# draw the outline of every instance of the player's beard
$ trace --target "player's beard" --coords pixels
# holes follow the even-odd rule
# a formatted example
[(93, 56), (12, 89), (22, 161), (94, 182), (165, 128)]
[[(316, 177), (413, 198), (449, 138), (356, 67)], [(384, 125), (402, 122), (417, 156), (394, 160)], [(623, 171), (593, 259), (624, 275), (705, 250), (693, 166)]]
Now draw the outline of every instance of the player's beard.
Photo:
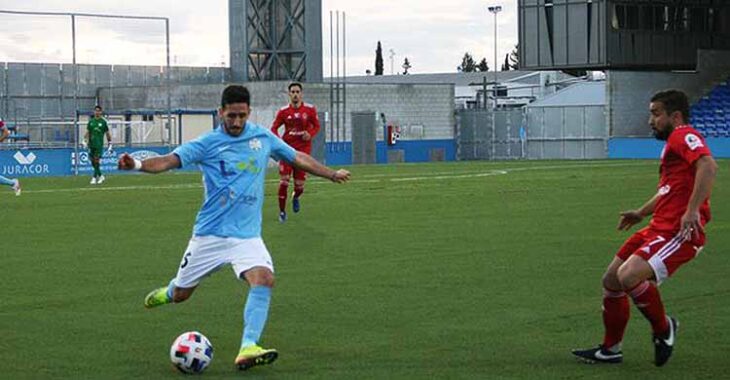
[(654, 137), (658, 140), (662, 141), (666, 141), (669, 137), (673, 130), (673, 128), (671, 124), (670, 123), (666, 123), (665, 127), (662, 131), (656, 128), (652, 128), (653, 134)]
[(235, 127), (231, 127), (225, 124), (224, 123), (224, 127), (226, 131), (226, 133), (233, 137), (237, 137), (241, 135), (243, 131), (243, 127), (239, 128)]

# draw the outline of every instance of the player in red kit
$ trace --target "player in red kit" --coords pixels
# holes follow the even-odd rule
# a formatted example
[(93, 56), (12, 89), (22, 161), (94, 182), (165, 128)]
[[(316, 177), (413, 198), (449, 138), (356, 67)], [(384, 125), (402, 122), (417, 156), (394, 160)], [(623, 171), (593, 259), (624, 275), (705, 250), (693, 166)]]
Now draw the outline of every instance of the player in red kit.
[[(304, 103), (302, 97), (302, 83), (294, 82), (288, 86), (288, 93), (290, 100), (290, 104), (280, 109), (270, 130), (295, 149), (311, 155), (313, 137), (321, 130), (316, 108), (312, 105)], [(294, 189), (292, 203), (292, 209), (296, 214), (300, 209), (300, 203), (299, 199), (303, 192), (306, 178), (306, 172), (297, 169), (282, 160), (279, 164), (280, 182), (278, 193), (279, 207), (279, 221), (282, 223), (286, 221), (287, 215), (285, 210), (290, 179), (293, 172), (294, 180)], [(279, 129), (283, 124), (285, 128), (283, 134), (279, 136)]]
[(630, 314), (629, 297), (650, 323), (653, 333), (656, 366), (663, 366), (671, 356), (676, 337), (678, 323), (675, 318), (667, 316), (657, 286), (669, 277), (681, 266), (696, 257), (705, 243), (704, 225), (711, 220), (709, 198), (717, 170), (717, 166), (702, 136), (688, 124), (689, 106), (687, 96), (681, 91), (670, 90), (657, 93), (651, 98), (649, 123), (656, 138), (666, 142), (661, 158), (659, 183), (656, 194), (639, 209), (621, 212), (618, 230), (627, 230), (647, 216), (654, 214), (649, 225), (632, 235), (619, 250), (603, 276), (603, 321), (605, 332), (603, 342), (598, 347), (571, 351), (574, 355), (586, 362), (619, 363), (623, 360), (621, 345)]

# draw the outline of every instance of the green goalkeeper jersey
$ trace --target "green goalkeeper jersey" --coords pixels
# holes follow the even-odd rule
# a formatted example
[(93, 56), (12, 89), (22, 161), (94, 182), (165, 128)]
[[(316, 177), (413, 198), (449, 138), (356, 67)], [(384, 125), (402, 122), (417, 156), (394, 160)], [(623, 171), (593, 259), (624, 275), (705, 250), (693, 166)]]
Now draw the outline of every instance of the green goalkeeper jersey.
[(87, 129), (89, 136), (89, 147), (93, 148), (102, 149), (104, 145), (104, 137), (108, 130), (107, 121), (103, 118), (93, 118), (88, 122)]

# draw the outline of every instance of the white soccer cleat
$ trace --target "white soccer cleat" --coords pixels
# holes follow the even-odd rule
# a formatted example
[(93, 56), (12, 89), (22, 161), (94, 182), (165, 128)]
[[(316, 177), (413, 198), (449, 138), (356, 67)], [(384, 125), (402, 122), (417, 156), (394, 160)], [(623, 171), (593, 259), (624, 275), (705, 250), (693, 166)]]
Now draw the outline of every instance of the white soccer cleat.
[(98, 177), (97, 182), (97, 184), (102, 184), (105, 180), (105, 178), (103, 174), (102, 176)]
[(91, 182), (90, 180), (90, 184), (94, 185), (97, 184), (97, 179), (96, 177), (92, 177)]
[(19, 180), (15, 178), (14, 183), (12, 186), (12, 189), (17, 197), (21, 195), (21, 185)]

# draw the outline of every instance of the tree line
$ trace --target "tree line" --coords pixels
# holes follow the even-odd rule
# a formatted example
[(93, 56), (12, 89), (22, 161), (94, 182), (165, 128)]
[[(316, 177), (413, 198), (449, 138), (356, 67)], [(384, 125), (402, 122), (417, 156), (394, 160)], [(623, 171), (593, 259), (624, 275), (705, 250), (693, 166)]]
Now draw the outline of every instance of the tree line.
[[(488, 72), (490, 68), (486, 58), (483, 58), (477, 63), (473, 56), (470, 52), (466, 52), (462, 58), (461, 63), (457, 68), (458, 72)], [(518, 70), (519, 64), (519, 45), (515, 45), (514, 49), (509, 53), (505, 55), (504, 61), (501, 66), (501, 71)], [(384, 63), (382, 53), (382, 45), (378, 40), (376, 49), (375, 66), (374, 75), (384, 75)], [(412, 66), (407, 56), (402, 64), (403, 72), (398, 74), (408, 75)], [(365, 72), (370, 75), (370, 69)]]

